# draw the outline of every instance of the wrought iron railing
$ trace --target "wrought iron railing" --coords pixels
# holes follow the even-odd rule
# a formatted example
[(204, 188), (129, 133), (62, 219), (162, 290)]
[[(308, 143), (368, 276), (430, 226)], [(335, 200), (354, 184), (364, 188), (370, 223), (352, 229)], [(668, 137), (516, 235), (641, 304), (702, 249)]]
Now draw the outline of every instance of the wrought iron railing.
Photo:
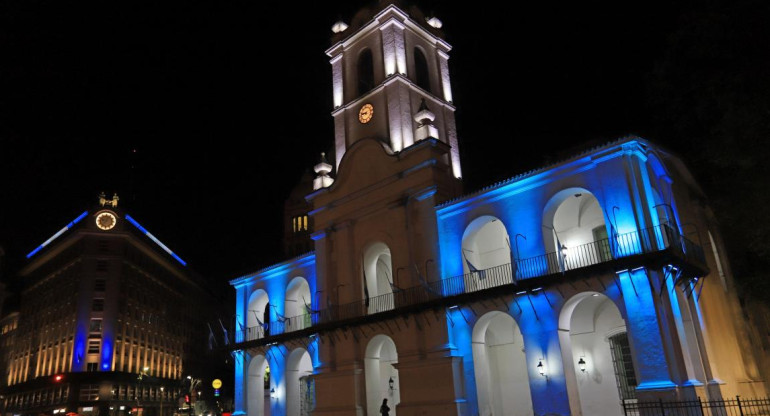
[(647, 401), (639, 402), (627, 401), (622, 404), (626, 416), (741, 416), (770, 415), (770, 398), (746, 399), (736, 395), (736, 399), (724, 399), (705, 401), (700, 399), (687, 401)]
[(613, 261), (631, 256), (669, 250), (675, 255), (701, 265), (706, 265), (703, 249), (666, 224), (623, 234), (617, 234), (608, 238), (569, 248), (564, 252), (552, 252), (524, 259), (515, 259), (510, 263), (430, 282), (421, 281), (421, 285), (403, 289), (394, 288), (393, 292), (341, 305), (330, 305), (326, 308), (312, 313), (282, 319), (265, 324), (236, 331), (236, 343), (264, 338), (268, 336), (305, 329), (319, 324), (352, 319), (385, 312), (399, 308), (424, 303), (436, 299), (484, 290), (532, 278), (557, 274)]

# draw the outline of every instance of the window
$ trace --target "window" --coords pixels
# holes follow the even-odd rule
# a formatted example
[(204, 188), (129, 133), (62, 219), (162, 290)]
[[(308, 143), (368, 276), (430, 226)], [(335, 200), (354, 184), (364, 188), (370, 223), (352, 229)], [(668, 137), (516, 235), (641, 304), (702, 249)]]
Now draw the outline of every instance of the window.
[(90, 354), (98, 354), (100, 349), (100, 343), (101, 343), (99, 339), (95, 340), (89, 340), (88, 343), (88, 351), (86, 351)]
[(97, 292), (104, 292), (106, 288), (106, 280), (104, 279), (96, 279), (94, 282), (94, 291)]
[(98, 371), (98, 363), (87, 363), (87, 371), (90, 372), (94, 372)]
[(414, 59), (415, 75), (414, 80), (417, 85), (426, 91), (430, 91), (430, 83), (428, 66), (426, 58), (422, 50), (415, 46), (414, 51)]
[(308, 215), (303, 215), (301, 216), (297, 216), (292, 218), (292, 229), (295, 233), (308, 230)]
[(109, 250), (109, 242), (106, 240), (99, 240), (98, 243), (98, 247), (99, 251), (104, 252), (110, 251)]
[(637, 382), (631, 356), (630, 346), (626, 332), (611, 336), (609, 339), (615, 373), (621, 400), (631, 400), (636, 399), (636, 392)]
[(611, 248), (605, 224), (592, 229), (594, 249), (599, 258), (599, 262), (604, 262), (612, 260)]
[(96, 333), (100, 333), (102, 329), (102, 320), (100, 319), (92, 319), (90, 322), (89, 328), (89, 332)]
[(104, 309), (104, 299), (102, 298), (96, 298), (98, 299), (93, 299), (92, 307), (92, 311), (103, 311)]
[(96, 271), (101, 272), (106, 272), (108, 269), (108, 264), (106, 260), (97, 260), (96, 263)]
[(374, 85), (374, 69), (372, 53), (370, 49), (366, 49), (359, 54), (358, 65), (358, 95), (361, 96), (373, 89)]
[(89, 401), (98, 400), (99, 386), (98, 384), (83, 384), (81, 388), (79, 397), (81, 401)]

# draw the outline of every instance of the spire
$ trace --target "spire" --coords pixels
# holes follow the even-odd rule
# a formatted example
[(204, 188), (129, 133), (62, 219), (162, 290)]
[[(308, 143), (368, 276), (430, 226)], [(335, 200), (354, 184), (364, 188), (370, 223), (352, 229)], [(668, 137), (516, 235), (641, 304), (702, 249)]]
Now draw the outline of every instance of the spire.
[(438, 139), (438, 129), (433, 124), (433, 120), (435, 120), (435, 114), (430, 111), (423, 97), (421, 104), (417, 113), (415, 114), (414, 119), (419, 124), (416, 130), (415, 141), (425, 140), (429, 138)]
[(314, 191), (319, 189), (328, 187), (332, 185), (334, 181), (329, 175), (333, 168), (327, 160), (324, 152), (322, 152), (321, 157), (319, 163), (314, 166), (314, 170), (317, 175), (313, 182), (313, 189)]

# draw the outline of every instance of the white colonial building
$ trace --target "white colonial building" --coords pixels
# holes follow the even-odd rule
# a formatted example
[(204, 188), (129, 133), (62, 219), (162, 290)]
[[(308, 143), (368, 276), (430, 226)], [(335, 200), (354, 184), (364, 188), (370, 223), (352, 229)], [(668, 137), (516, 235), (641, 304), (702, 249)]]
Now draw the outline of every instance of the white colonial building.
[[(691, 175), (678, 158), (641, 138), (627, 137), (590, 150), (559, 163), (517, 176), (461, 197), (461, 170), (447, 60), (450, 47), (441, 37), (439, 20), (390, 5), (360, 12), (350, 25), (335, 24), (335, 44), (328, 50), (333, 70), (335, 156), (318, 164), (315, 189), (307, 197), (314, 251), (230, 281), (237, 292), (235, 407), (239, 415), (377, 415), (385, 398), (391, 415), (621, 415), (624, 403), (647, 399), (677, 400), (766, 394), (754, 351), (750, 348), (715, 221)], [(308, 231), (308, 216), (294, 216), (294, 231)]]

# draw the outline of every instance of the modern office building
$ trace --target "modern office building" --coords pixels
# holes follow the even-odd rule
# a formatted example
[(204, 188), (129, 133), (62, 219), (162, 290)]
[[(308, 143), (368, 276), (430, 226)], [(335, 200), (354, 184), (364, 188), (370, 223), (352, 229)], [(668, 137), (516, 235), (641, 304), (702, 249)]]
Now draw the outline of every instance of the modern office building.
[(5, 378), (5, 409), (8, 414), (25, 415), (78, 413), (84, 415), (173, 414), (178, 410), (178, 399), (190, 390), (185, 377), (195, 373), (206, 360), (206, 312), (209, 301), (201, 277), (190, 271), (185, 262), (118, 205), (118, 198), (108, 199), (101, 195), (98, 205), (79, 214), (72, 221), (28, 255), (28, 262), (19, 273), (24, 285), (20, 300), (20, 311), (14, 318), (13, 343), (3, 347), (3, 354), (8, 356)]
[(627, 137), (585, 151), (549, 166), (521, 174), (464, 196), (448, 64), (450, 45), (442, 39), (440, 20), (389, 4), (361, 11), (349, 24), (335, 23), (333, 45), (328, 49), (333, 75), (334, 157), (317, 165), (314, 190), (305, 196), (314, 251), (234, 279), (238, 332), (232, 349), (237, 356), (235, 406), (237, 415), (377, 415), (384, 402), (392, 415), (621, 415), (625, 404), (647, 399), (675, 400), (766, 395), (758, 350), (751, 345), (716, 222), (697, 184), (679, 157), (639, 137)]

